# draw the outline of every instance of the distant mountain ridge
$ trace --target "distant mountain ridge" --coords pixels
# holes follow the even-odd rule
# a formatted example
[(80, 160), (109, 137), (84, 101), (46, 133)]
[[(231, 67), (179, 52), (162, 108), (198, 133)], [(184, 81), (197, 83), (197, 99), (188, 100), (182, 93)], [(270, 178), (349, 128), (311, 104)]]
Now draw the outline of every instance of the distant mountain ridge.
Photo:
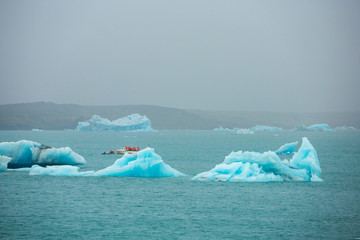
[(360, 127), (360, 112), (330, 113), (273, 113), (238, 111), (213, 111), (189, 110), (149, 105), (128, 105), (106, 106), (93, 106), (70, 104), (59, 104), (48, 102), (37, 102), (33, 103), (13, 104), (0, 105), (0, 130), (28, 130), (35, 129), (54, 130), (75, 129), (79, 121), (85, 121), (96, 115), (113, 120), (135, 113), (145, 115), (151, 120), (153, 129), (161, 130), (165, 129), (174, 130), (201, 130), (212, 129), (219, 126), (231, 128), (237, 127), (242, 128), (247, 128), (258, 124), (267, 125), (291, 129), (303, 124), (308, 125), (322, 122), (327, 123), (332, 127), (347, 125), (348, 126)]

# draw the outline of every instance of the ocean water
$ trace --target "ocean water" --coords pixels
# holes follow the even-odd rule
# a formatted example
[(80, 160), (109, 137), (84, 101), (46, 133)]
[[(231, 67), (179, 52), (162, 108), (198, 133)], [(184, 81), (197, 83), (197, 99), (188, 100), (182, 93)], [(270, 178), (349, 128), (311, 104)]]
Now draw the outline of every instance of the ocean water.
[[(165, 163), (189, 176), (178, 178), (141, 178), (29, 176), (29, 172), (17, 172), (11, 171), (0, 173), (0, 239), (360, 239), (360, 132), (277, 132), (261, 133), (257, 132), (253, 135), (237, 135), (226, 132), (204, 131), (161, 131), (154, 133), (134, 133), (55, 131), (32, 132), (28, 131), (0, 131), (0, 142), (27, 139), (55, 147), (69, 146), (86, 159), (87, 163), (80, 171), (97, 170), (110, 166), (119, 156), (113, 155), (101, 155), (103, 151), (115, 150), (122, 146), (153, 147), (157, 153), (161, 155)], [(253, 183), (195, 182), (190, 179), (200, 172), (207, 171), (223, 161), (225, 156), (232, 151), (246, 150), (262, 152), (276, 149), (285, 143), (299, 141), (304, 136), (308, 138), (317, 151), (322, 170), (323, 182), (311, 183), (305, 182)]]

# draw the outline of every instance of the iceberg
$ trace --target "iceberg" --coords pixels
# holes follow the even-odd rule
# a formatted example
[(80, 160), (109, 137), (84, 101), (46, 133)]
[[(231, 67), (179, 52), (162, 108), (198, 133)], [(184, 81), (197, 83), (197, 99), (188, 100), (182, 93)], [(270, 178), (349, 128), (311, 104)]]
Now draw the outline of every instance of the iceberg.
[(245, 151), (233, 152), (226, 156), (223, 163), (217, 165), (212, 169), (210, 171), (201, 173), (191, 179), (195, 181), (214, 181), (237, 182), (261, 182), (284, 181), (306, 181), (310, 182), (317, 181), (321, 181), (321, 170), (316, 151), (305, 136), (302, 140), (302, 144), (297, 153), (294, 154), (293, 158), (289, 161), (286, 160), (282, 161), (275, 152), (270, 151), (262, 153)]
[(113, 121), (101, 117), (97, 115), (92, 116), (88, 121), (82, 122), (78, 122), (77, 131), (136, 131), (151, 132), (155, 131), (151, 126), (151, 121), (145, 116), (136, 113)]
[(355, 127), (351, 126), (339, 126), (341, 127), (336, 127), (335, 130), (338, 131), (346, 131), (353, 130), (357, 130)]
[(185, 176), (184, 174), (174, 169), (165, 163), (163, 161), (160, 155), (156, 154), (153, 148), (146, 148), (134, 154), (130, 154), (126, 153), (122, 158), (116, 160), (113, 165), (101, 170), (94, 172), (95, 171), (79, 172), (79, 167), (71, 166), (52, 166), (42, 167), (36, 165), (32, 167), (30, 171), (30, 175), (42, 175), (65, 176), (99, 176), (104, 177), (108, 176), (127, 177), (144, 177), (151, 178), (174, 177), (178, 177)]
[(212, 129), (215, 131), (232, 131), (236, 130), (236, 128), (232, 129), (226, 128), (222, 128), (224, 127), (220, 126), (217, 128)]
[(315, 124), (310, 126), (300, 125), (302, 126), (298, 126), (293, 130), (296, 131), (333, 131), (335, 130), (331, 129), (329, 125), (324, 123), (320, 123), (322, 124)]
[(288, 143), (283, 145), (277, 150), (274, 152), (278, 155), (282, 155), (293, 154), (295, 151), (295, 149), (298, 143), (298, 141), (290, 143)]
[(250, 135), (254, 134), (254, 131), (249, 129), (237, 129), (236, 132), (236, 134), (241, 134), (246, 135), (250, 134)]
[(0, 155), (5, 156), (12, 159), (8, 162), (8, 168), (16, 168), (29, 167), (36, 164), (41, 165), (81, 165), (86, 163), (85, 159), (81, 156), (73, 151), (69, 147), (57, 148), (52, 148), (36, 142), (26, 140), (22, 140), (17, 142), (4, 142), (0, 143)]
[(251, 128), (250, 129), (250, 130), (255, 131), (281, 131), (284, 129), (277, 127), (262, 125), (256, 125)]

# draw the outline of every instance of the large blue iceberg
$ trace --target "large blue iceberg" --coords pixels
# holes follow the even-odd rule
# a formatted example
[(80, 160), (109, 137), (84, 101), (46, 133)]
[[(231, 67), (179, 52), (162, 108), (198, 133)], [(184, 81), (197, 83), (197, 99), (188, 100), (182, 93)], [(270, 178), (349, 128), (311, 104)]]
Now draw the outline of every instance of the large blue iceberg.
[(298, 143), (298, 141), (290, 143), (288, 143), (283, 145), (277, 150), (274, 152), (278, 155), (284, 155), (293, 154), (295, 151), (295, 149)]
[(306, 137), (304, 137), (300, 149), (294, 155), (290, 161), (280, 159), (275, 152), (270, 151), (262, 153), (245, 151), (233, 152), (226, 156), (224, 161), (209, 171), (201, 173), (192, 178), (192, 180), (199, 181), (215, 181), (238, 182), (259, 182), (282, 181), (321, 181), (321, 170), (316, 151)]
[(130, 177), (146, 177), (150, 178), (171, 177), (178, 177), (185, 176), (184, 174), (174, 169), (165, 163), (163, 161), (160, 155), (155, 153), (154, 149), (150, 148), (147, 148), (140, 151), (135, 154), (126, 154), (121, 158), (115, 161), (114, 164), (104, 169), (94, 172), (95, 171), (79, 172), (79, 167), (69, 166), (47, 166), (46, 168), (38, 166), (33, 166), (30, 171), (30, 175), (44, 175), (67, 176), (100, 176), (104, 177), (107, 176)]
[(329, 125), (324, 123), (319, 123), (321, 124), (315, 124), (310, 126), (300, 125), (302, 126), (298, 126), (293, 130), (298, 131), (330, 131), (328, 132), (333, 131), (335, 130), (331, 129)]
[(136, 113), (113, 121), (101, 117), (97, 115), (92, 116), (88, 121), (82, 122), (78, 122), (77, 131), (138, 131), (151, 132), (155, 130), (151, 126), (151, 121), (145, 116)]
[(46, 146), (36, 142), (26, 140), (22, 140), (17, 142), (4, 142), (0, 143), (0, 156), (5, 156), (11, 159), (7, 165), (10, 168), (18, 168), (29, 167), (36, 164), (39, 165), (81, 165), (86, 163), (85, 159), (81, 156), (73, 151), (68, 147), (58, 148), (54, 148)]
[(281, 131), (284, 129), (277, 127), (262, 125), (256, 125), (251, 128), (250, 129), (250, 130), (255, 131)]

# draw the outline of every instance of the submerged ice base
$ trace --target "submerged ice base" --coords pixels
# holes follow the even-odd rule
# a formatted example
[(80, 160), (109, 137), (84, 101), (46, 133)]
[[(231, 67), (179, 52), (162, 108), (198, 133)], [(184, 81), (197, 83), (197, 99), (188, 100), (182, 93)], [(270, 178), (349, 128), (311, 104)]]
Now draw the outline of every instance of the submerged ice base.
[(85, 159), (81, 156), (73, 151), (69, 147), (57, 148), (52, 148), (41, 144), (36, 142), (26, 140), (22, 140), (17, 142), (4, 142), (0, 143), (0, 155), (5, 156), (11, 159), (6, 165), (10, 168), (18, 168), (29, 167), (36, 164), (39, 165), (81, 165), (86, 163)]
[(316, 151), (306, 137), (304, 137), (300, 148), (290, 161), (282, 161), (275, 152), (270, 151), (262, 153), (254, 152), (242, 152), (242, 151), (230, 153), (221, 164), (217, 165), (212, 169), (210, 171), (201, 173), (192, 178), (192, 180), (199, 181), (215, 181), (238, 182), (259, 182), (282, 181), (321, 181), (321, 170)]
[(104, 169), (97, 171), (79, 172), (79, 167), (69, 166), (49, 166), (45, 168), (38, 166), (33, 166), (30, 171), (30, 175), (43, 175), (66, 176), (99, 176), (104, 177), (108, 176), (129, 177), (147, 177), (151, 178), (172, 177), (178, 177), (185, 176), (184, 174), (176, 170), (163, 162), (161, 156), (155, 153), (154, 149), (150, 148), (147, 148), (140, 151), (135, 154), (126, 154), (121, 158), (115, 161), (114, 164)]
[(95, 115), (87, 121), (83, 122), (78, 122), (77, 131), (136, 131), (151, 132), (155, 131), (151, 126), (151, 121), (145, 116), (138, 114), (133, 114), (128, 116), (112, 121), (102, 117)]

